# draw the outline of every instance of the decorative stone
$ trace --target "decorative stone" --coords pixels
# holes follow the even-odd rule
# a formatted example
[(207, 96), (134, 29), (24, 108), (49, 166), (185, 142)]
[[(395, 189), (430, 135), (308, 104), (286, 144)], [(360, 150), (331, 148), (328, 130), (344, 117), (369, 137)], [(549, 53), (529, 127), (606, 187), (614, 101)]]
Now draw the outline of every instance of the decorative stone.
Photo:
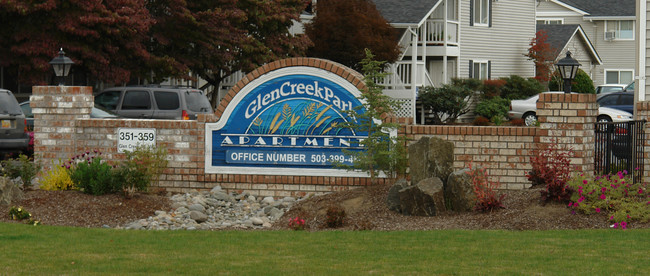
[(188, 214), (190, 214), (190, 218), (198, 223), (201, 223), (207, 221), (208, 217), (207, 215), (201, 212), (197, 211), (192, 211)]
[(446, 181), (453, 168), (453, 154), (454, 146), (452, 142), (447, 141), (434, 137), (423, 137), (417, 142), (410, 145), (408, 149), (409, 151), (409, 161), (411, 180), (412, 183), (418, 183), (424, 179), (432, 177), (437, 177)]
[(475, 205), (476, 198), (473, 189), (470, 176), (468, 175), (469, 169), (463, 169), (452, 173), (448, 178), (444, 193), (450, 209), (454, 211), (471, 211)]
[(424, 216), (436, 216), (445, 210), (444, 191), (444, 186), (441, 180), (436, 177), (421, 180), (417, 185), (407, 187), (399, 191), (400, 201), (401, 205), (400, 208), (403, 214), (407, 215)]
[(386, 202), (389, 209), (390, 210), (398, 212), (402, 213), (401, 212), (401, 206), (399, 194), (399, 191), (409, 186), (409, 184), (407, 180), (402, 178), (397, 180), (389, 190), (387, 196)]
[(9, 206), (13, 202), (21, 200), (23, 194), (19, 187), (10, 179), (8, 177), (4, 177), (0, 176), (0, 206)]

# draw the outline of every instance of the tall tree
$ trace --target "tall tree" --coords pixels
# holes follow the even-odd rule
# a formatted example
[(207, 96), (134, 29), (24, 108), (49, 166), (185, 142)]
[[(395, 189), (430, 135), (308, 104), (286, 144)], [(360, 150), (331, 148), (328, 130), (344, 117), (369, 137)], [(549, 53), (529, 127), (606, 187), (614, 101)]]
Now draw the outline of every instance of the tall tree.
[(140, 70), (142, 64), (148, 64), (151, 58), (143, 42), (148, 40), (147, 31), (153, 22), (141, 0), (24, 0), (18, 1), (0, 0), (0, 23), (2, 27), (0, 33), (0, 66), (18, 66), (22, 82), (33, 84), (46, 84), (51, 69), (49, 62), (57, 53), (59, 48), (63, 48), (68, 56), (80, 67), (86, 70), (98, 79), (113, 82), (126, 82), (130, 77), (132, 72)]
[(526, 55), (530, 61), (532, 59), (535, 65), (536, 73), (535, 78), (542, 83), (547, 83), (550, 79), (556, 52), (554, 48), (553, 49), (547, 41), (548, 37), (545, 31), (541, 30), (535, 33), (535, 37), (531, 40), (529, 49)]
[[(164, 69), (161, 75), (180, 75), (190, 70), (217, 88), (223, 80), (231, 74), (240, 70), (247, 72), (271, 61), (285, 57), (302, 55), (310, 44), (308, 38), (303, 35), (294, 36), (289, 33), (289, 29), (293, 24), (293, 20), (299, 20), (300, 13), (307, 4), (302, 0), (210, 0), (196, 1), (170, 0), (149, 0), (147, 6), (158, 23), (152, 28), (152, 52), (158, 56), (169, 56), (173, 65)], [(212, 105), (216, 106), (217, 97), (212, 95)]]
[(333, 60), (355, 69), (360, 70), (359, 62), (365, 58), (365, 48), (370, 49), (377, 59), (391, 63), (396, 61), (400, 53), (400, 49), (398, 44), (397, 31), (385, 20), (372, 2), (368, 0), (319, 0), (317, 6), (317, 11), (313, 21), (305, 26), (305, 32), (314, 44), (308, 51), (308, 55)]

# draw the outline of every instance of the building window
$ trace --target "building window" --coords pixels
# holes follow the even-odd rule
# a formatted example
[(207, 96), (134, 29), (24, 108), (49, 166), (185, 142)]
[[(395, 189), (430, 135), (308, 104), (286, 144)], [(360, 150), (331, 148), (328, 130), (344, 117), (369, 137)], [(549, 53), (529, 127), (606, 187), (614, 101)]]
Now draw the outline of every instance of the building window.
[(473, 25), (478, 25), (491, 26), (491, 0), (471, 0), (470, 5), (470, 13), (471, 17), (470, 21), (470, 25), (475, 26)]
[(605, 83), (608, 84), (627, 84), (633, 81), (634, 70), (605, 70)]
[(558, 25), (563, 24), (563, 19), (561, 18), (539, 18), (536, 20), (536, 24), (541, 24), (554, 25)]
[(470, 69), (469, 67), (470, 78), (481, 79), (490, 79), (491, 63), (490, 61), (484, 61), (470, 60)]
[(606, 21), (605, 32), (605, 39), (613, 39), (630, 40), (634, 40), (634, 21), (630, 20), (621, 20), (619, 21)]

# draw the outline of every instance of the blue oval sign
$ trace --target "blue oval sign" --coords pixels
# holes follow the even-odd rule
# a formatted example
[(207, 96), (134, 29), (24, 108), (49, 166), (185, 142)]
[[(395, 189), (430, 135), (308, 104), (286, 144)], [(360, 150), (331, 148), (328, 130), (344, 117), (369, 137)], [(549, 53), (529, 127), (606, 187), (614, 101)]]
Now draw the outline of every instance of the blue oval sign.
[[(335, 163), (352, 164), (352, 156), (344, 154), (343, 149), (360, 150), (359, 142), (367, 138), (367, 134), (341, 126), (355, 118), (346, 113), (362, 105), (358, 98), (360, 93), (356, 87), (339, 76), (318, 68), (310, 67), (289, 67), (275, 70), (252, 81), (242, 89), (229, 104), (219, 122), (212, 124), (206, 124), (206, 171), (215, 173), (317, 175), (322, 176), (350, 175), (350, 173), (335, 168)], [(365, 112), (361, 107), (357, 112)], [(366, 175), (358, 173), (351, 173), (357, 175)]]

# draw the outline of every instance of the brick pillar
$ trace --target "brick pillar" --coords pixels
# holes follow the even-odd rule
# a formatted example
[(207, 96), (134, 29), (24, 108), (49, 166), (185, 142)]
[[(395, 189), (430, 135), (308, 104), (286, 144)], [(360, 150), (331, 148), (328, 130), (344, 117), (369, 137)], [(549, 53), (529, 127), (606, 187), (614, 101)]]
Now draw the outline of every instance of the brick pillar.
[(574, 156), (571, 160), (574, 171), (592, 175), (594, 172), (594, 161), (595, 141), (594, 126), (598, 112), (598, 107), (595, 94), (575, 94), (553, 93), (541, 93), (537, 105), (537, 114), (540, 125), (540, 130), (539, 141), (540, 145), (555, 143), (559, 144), (562, 149), (570, 149), (574, 152)]
[(76, 141), (75, 137), (76, 133), (75, 123), (75, 119), (80, 118), (90, 118), (90, 113), (93, 106), (93, 102), (92, 87), (64, 86), (33, 86), (30, 102), (34, 116), (34, 145), (35, 159), (45, 167), (50, 167), (53, 160), (57, 165), (60, 159), (63, 163), (74, 155)]
[(644, 101), (642, 102), (636, 102), (636, 108), (635, 120), (646, 120), (643, 130), (644, 130), (645, 139), (643, 143), (643, 170), (642, 183), (650, 183), (650, 161), (648, 161), (650, 157), (650, 101)]

